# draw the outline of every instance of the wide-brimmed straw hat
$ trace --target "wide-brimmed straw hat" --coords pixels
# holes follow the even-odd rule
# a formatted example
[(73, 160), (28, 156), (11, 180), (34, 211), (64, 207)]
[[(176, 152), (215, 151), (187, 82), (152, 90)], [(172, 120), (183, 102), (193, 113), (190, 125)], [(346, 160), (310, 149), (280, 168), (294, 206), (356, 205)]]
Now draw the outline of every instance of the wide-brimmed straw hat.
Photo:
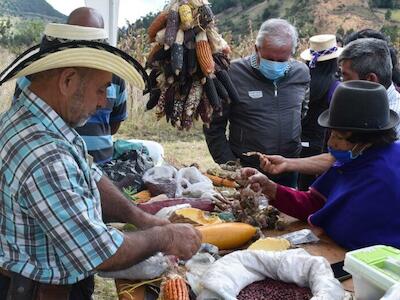
[(340, 55), (343, 50), (343, 47), (338, 47), (335, 35), (329, 34), (323, 34), (321, 35), (312, 36), (309, 40), (310, 48), (303, 51), (300, 55), (302, 59), (310, 62), (310, 67), (315, 66), (316, 62), (324, 61), (336, 58)]
[(399, 122), (399, 117), (395, 111), (389, 109), (388, 97), (386, 89), (380, 84), (372, 82), (360, 80), (355, 80), (340, 83), (333, 94), (329, 109), (323, 112), (318, 119), (318, 123), (323, 127), (342, 130), (357, 131), (377, 131), (386, 130), (395, 127)]
[(47, 70), (65, 67), (86, 67), (110, 72), (133, 84), (136, 87), (146, 92), (148, 89), (148, 77), (143, 67), (136, 60), (126, 53), (110, 45), (106, 42), (107, 38), (107, 34), (105, 30), (101, 28), (86, 27), (73, 25), (51, 23), (46, 26), (42, 40), (40, 44), (32, 47), (23, 53), (12, 62), (0, 75), (0, 85), (11, 79), (29, 75)]

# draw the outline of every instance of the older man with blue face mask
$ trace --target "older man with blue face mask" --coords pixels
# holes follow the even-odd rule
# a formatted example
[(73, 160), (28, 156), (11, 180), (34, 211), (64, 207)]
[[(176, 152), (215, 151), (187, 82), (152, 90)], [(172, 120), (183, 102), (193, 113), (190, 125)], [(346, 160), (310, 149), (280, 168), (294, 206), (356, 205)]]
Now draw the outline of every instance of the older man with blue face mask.
[[(223, 116), (215, 116), (209, 128), (204, 128), (207, 143), (211, 154), (217, 163), (225, 163), (231, 160), (240, 159), (243, 166), (259, 167), (258, 156), (247, 157), (242, 154), (250, 151), (279, 154), (289, 157), (298, 157), (301, 150), (301, 119), (305, 114), (307, 106), (307, 93), (310, 77), (307, 65), (293, 59), (292, 56), (296, 49), (298, 36), (295, 28), (284, 19), (269, 19), (262, 24), (256, 38), (255, 51), (251, 56), (233, 61), (231, 65), (230, 76), (239, 94), (239, 99), (231, 103), (225, 108)], [(296, 173), (284, 173), (273, 179), (278, 182), (290, 186), (296, 186)], [(226, 128), (229, 120), (229, 136), (226, 136)]]

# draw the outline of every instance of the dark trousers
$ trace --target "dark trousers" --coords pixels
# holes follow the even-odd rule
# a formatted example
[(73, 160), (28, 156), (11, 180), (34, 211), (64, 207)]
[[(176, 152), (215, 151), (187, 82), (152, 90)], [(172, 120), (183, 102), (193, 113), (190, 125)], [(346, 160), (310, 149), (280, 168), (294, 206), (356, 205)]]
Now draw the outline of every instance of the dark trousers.
[(296, 172), (289, 172), (287, 173), (283, 173), (278, 175), (274, 175), (266, 174), (270, 179), (279, 184), (285, 186), (295, 188), (297, 187), (298, 175), (298, 173)]
[(298, 173), (296, 172), (290, 172), (284, 173), (277, 175), (272, 175), (264, 172), (260, 168), (260, 164), (259, 157), (255, 155), (254, 156), (248, 157), (242, 156), (241, 159), (241, 163), (243, 167), (250, 167), (258, 169), (259, 171), (264, 173), (268, 178), (281, 185), (296, 188), (297, 186)]
[[(75, 284), (72, 285), (69, 297), (70, 300), (92, 300), (92, 295), (94, 292), (94, 275), (84, 279)], [(0, 273), (0, 300), (6, 300), (8, 291), (10, 284), (10, 278)]]

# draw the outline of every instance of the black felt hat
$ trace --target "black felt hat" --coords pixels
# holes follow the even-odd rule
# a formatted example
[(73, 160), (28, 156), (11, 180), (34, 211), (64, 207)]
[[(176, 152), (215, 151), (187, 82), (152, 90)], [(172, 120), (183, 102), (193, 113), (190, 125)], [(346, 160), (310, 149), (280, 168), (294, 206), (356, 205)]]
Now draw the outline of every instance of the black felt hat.
[(336, 89), (332, 98), (329, 109), (325, 111), (319, 116), (318, 120), (319, 126), (335, 129), (355, 131), (375, 131), (386, 130), (395, 127), (399, 121), (399, 117), (396, 112), (389, 109), (388, 99), (386, 90), (382, 85), (367, 81), (355, 80), (341, 83)]

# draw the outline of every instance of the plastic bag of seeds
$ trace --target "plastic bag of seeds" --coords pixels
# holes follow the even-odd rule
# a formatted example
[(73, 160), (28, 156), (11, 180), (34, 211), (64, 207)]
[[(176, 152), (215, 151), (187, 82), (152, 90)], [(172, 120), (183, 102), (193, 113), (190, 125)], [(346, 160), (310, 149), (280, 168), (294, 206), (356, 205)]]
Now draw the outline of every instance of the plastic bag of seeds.
[(147, 170), (143, 175), (143, 180), (146, 187), (150, 192), (152, 196), (156, 196), (161, 194), (165, 194), (171, 198), (175, 197), (177, 187), (177, 183), (176, 179), (177, 171), (174, 167), (167, 165), (162, 166), (157, 166)]
[(310, 287), (313, 296), (311, 300), (343, 300), (345, 293), (339, 281), (333, 277), (333, 273), (328, 262), (325, 258), (317, 256), (312, 256), (302, 249), (296, 249), (278, 252), (251, 250), (237, 251), (227, 255), (216, 261), (201, 278), (200, 284), (203, 288), (198, 296), (197, 300), (213, 299), (236, 300), (238, 295), (242, 289), (254, 282), (263, 280), (267, 278), (295, 284), (300, 287)]

